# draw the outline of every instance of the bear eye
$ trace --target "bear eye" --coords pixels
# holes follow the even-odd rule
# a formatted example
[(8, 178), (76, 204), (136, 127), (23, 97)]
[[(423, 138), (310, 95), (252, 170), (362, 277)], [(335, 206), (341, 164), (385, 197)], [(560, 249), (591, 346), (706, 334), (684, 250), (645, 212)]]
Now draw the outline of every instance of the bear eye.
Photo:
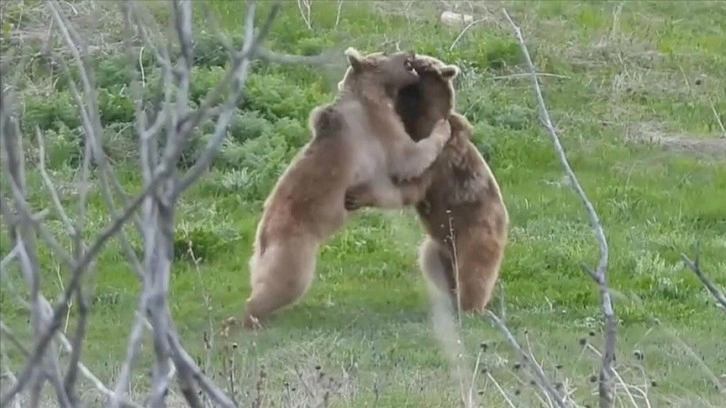
[(404, 66), (408, 71), (412, 71), (413, 69), (413, 64), (411, 59), (406, 59), (404, 62)]

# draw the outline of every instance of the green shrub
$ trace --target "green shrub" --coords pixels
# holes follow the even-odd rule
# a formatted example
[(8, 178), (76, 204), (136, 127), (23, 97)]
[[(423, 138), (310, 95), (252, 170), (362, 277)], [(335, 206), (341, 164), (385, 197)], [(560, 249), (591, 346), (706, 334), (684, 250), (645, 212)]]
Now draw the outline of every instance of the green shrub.
[(174, 232), (173, 251), (173, 258), (176, 260), (182, 260), (190, 262), (202, 262), (207, 260), (214, 259), (216, 255), (225, 254), (229, 247), (239, 240), (239, 232), (228, 228), (221, 228), (217, 225), (199, 225), (183, 228), (179, 228)]
[(318, 87), (310, 86), (303, 87), (282, 75), (253, 75), (249, 77), (240, 108), (246, 110), (255, 110), (260, 112), (272, 121), (284, 117), (288, 117), (305, 122), (312, 108), (324, 102), (328, 99), (325, 94)]
[[(198, 227), (188, 231), (183, 231), (179, 230), (175, 231), (175, 235), (173, 245), (173, 255), (175, 260), (185, 260), (189, 261), (207, 259), (211, 256), (214, 251), (219, 244), (216, 234), (213, 230)], [(192, 257), (193, 253), (194, 259)]]
[[(220, 39), (216, 36), (211, 34), (205, 34), (203, 35), (197, 35), (193, 50), (193, 55), (194, 65), (204, 68), (219, 67), (224, 66), (230, 60), (230, 55)], [(241, 43), (241, 37), (238, 39), (228, 39), (234, 44)]]
[(271, 128), (272, 124), (266, 119), (262, 115), (259, 111), (242, 111), (238, 109), (229, 126), (229, 130), (233, 139), (241, 144), (247, 140), (256, 138), (261, 136)]
[[(245, 185), (242, 199), (251, 200), (263, 199), (279, 176), (289, 163), (294, 153), (310, 139), (305, 127), (298, 121), (288, 118), (284, 118), (274, 123), (260, 122), (264, 128), (257, 129), (261, 133), (244, 139), (233, 137), (226, 137), (214, 161), (213, 167), (223, 172), (225, 176), (216, 182), (222, 185), (222, 190), (229, 190), (232, 186)], [(253, 123), (264, 119), (250, 115), (251, 119), (246, 123)], [(240, 114), (240, 127), (244, 125), (244, 116)], [(204, 147), (200, 143), (196, 148), (200, 149)], [(245, 129), (250, 132), (251, 127)]]
[(190, 99), (198, 104), (205, 98), (209, 91), (213, 89), (225, 75), (226, 68), (218, 66), (214, 66), (210, 67), (196, 67), (192, 68), (190, 87)]
[(56, 129), (48, 129), (43, 132), (43, 138), (45, 149), (45, 154), (46, 166), (50, 169), (59, 169), (65, 167), (69, 167), (74, 168), (79, 166), (82, 160), (83, 151), (81, 137), (78, 133), (70, 129), (61, 122)]
[(139, 156), (139, 151), (138, 138), (136, 132), (134, 123), (112, 123), (104, 126), (102, 137), (103, 149), (111, 160), (115, 162), (129, 162), (136, 167)]
[(503, 37), (496, 35), (488, 35), (485, 42), (477, 35), (461, 41), (468, 41), (472, 46), (449, 48), (450, 41), (445, 36), (440, 39), (428, 41), (417, 46), (417, 52), (433, 56), (442, 60), (459, 65), (465, 65), (482, 71), (493, 70), (499, 70), (520, 64), (522, 60), (521, 51), (517, 42), (509, 37)]
[(224, 141), (214, 161), (214, 167), (223, 170), (233, 170), (239, 168), (246, 155), (245, 146), (228, 137)]
[(22, 121), (23, 132), (27, 135), (31, 132), (34, 134), (35, 130), (35, 126), (39, 126), (41, 130), (58, 130), (64, 127), (74, 129), (81, 126), (81, 121), (76, 104), (72, 96), (66, 92), (59, 92), (49, 96), (34, 95), (29, 97), (25, 100), (25, 111)]
[(263, 137), (281, 136), (285, 140), (287, 145), (297, 148), (301, 147), (310, 140), (310, 136), (306, 126), (305, 127), (301, 121), (288, 118), (282, 118), (275, 122), (272, 127)]
[(318, 55), (324, 51), (330, 46), (330, 42), (323, 37), (313, 37), (311, 38), (304, 38), (299, 41), (295, 46), (297, 54), (309, 56)]
[(133, 123), (135, 119), (135, 111), (133, 99), (131, 97), (129, 88), (125, 86), (116, 85), (109, 88), (102, 88), (98, 90), (98, 104), (101, 121), (104, 125), (114, 123)]
[[(193, 129), (193, 131), (182, 150), (179, 163), (179, 168), (186, 169), (192, 166), (206, 146), (214, 133), (205, 133), (199, 128)], [(166, 143), (166, 136), (164, 131), (164, 138), (160, 141), (163, 147)]]
[(505, 68), (518, 65), (522, 62), (522, 58), (521, 50), (518, 43), (510, 37), (504, 38), (496, 36), (487, 37), (487, 42), (479, 42), (477, 47), (466, 48), (471, 52), (464, 58), (473, 65), (481, 69), (499, 70)]
[(133, 67), (129, 63), (128, 56), (125, 55), (121, 56), (101, 59), (98, 64), (95, 70), (95, 74), (97, 85), (101, 88), (108, 88), (116, 86), (129, 84), (133, 77)]
[(494, 147), (492, 138), (494, 129), (489, 125), (476, 124), (474, 127), (474, 133), (472, 136), (472, 141), (487, 162), (491, 166), (491, 161)]
[(246, 141), (243, 145), (244, 154), (241, 158), (239, 168), (245, 170), (249, 176), (249, 187), (242, 192), (242, 198), (249, 201), (262, 200), (267, 195), (279, 176), (281, 175), (291, 159), (290, 149), (283, 135), (277, 134), (269, 134), (269, 135)]

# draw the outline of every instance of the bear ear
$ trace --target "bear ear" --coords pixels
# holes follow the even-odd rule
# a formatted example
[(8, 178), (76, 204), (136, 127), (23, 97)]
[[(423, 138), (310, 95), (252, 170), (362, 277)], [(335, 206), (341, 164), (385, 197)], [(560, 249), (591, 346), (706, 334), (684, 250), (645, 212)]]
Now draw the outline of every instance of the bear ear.
[(447, 80), (451, 80), (460, 74), (460, 69), (455, 65), (447, 65), (440, 69), (440, 74), (443, 78)]
[(363, 63), (362, 61), (363, 57), (361, 55), (358, 50), (353, 47), (348, 47), (344, 53), (347, 59), (349, 66), (355, 71), (359, 71), (361, 68)]

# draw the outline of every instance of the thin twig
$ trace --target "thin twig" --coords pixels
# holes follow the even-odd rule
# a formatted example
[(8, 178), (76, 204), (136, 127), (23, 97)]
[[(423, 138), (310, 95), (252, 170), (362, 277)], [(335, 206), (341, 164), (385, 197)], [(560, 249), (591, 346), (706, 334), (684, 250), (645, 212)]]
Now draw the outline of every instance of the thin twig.
[[(513, 74), (498, 76), (493, 76), (492, 79), (506, 79), (519, 78), (524, 77), (531, 78), (531, 73), (516, 73), (518, 74)], [(571, 77), (564, 75), (545, 73), (540, 72), (535, 75), (539, 77), (549, 77), (561, 79), (570, 79)]]
[(465, 26), (452, 43), (449, 48), (449, 51), (453, 50), (457, 44), (467, 31), (475, 25), (487, 20), (487, 18), (481, 18), (470, 22), (467, 26)]
[(693, 261), (684, 254), (680, 255), (685, 266), (693, 272), (712, 295), (717, 303), (723, 311), (726, 311), (726, 297), (721, 290), (718, 289), (703, 272), (701, 269), (700, 264), (699, 254), (697, 253)]
[(718, 113), (712, 100), (710, 100), (710, 106), (713, 113), (716, 121), (719, 126), (720, 129), (724, 138), (726, 138), (726, 129), (719, 113)]
[(342, 8), (343, 4), (343, 0), (338, 0), (338, 2), (336, 14), (336, 18), (334, 28), (337, 28), (340, 22)]

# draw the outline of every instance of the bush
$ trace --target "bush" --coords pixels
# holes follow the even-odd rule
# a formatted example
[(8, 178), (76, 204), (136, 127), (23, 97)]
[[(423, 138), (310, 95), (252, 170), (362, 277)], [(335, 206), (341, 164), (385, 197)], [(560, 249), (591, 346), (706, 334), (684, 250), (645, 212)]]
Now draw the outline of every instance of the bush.
[(102, 88), (98, 90), (98, 105), (102, 124), (106, 125), (114, 123), (134, 123), (135, 119), (135, 112), (134, 103), (129, 92), (129, 88), (122, 85), (116, 85), (109, 88)]
[(229, 130), (232, 139), (239, 143), (262, 136), (264, 134), (272, 128), (272, 124), (266, 119), (262, 115), (259, 111), (242, 111), (238, 109), (236, 114), (232, 119), (229, 125)]
[(138, 137), (133, 123), (112, 123), (104, 127), (102, 137), (103, 148), (111, 161), (118, 162), (136, 162), (139, 158), (139, 152)]
[(226, 138), (223, 143), (214, 161), (214, 167), (223, 170), (232, 170), (240, 168), (241, 165), (247, 153), (243, 144), (236, 142), (234, 139)]
[(216, 226), (204, 226), (199, 225), (188, 228), (179, 228), (174, 232), (173, 251), (173, 256), (175, 260), (182, 260), (190, 262), (198, 261), (203, 262), (214, 258), (219, 254), (225, 255), (229, 247), (239, 240), (238, 232), (227, 228), (220, 228)]
[(211, 67), (192, 67), (190, 90), (190, 98), (194, 103), (199, 104), (214, 87), (224, 76), (226, 69), (219, 66), (215, 66)]
[(242, 193), (245, 200), (262, 200), (269, 192), (278, 178), (282, 173), (288, 164), (291, 158), (290, 149), (283, 135), (279, 134), (270, 134), (254, 139), (250, 139), (243, 144), (243, 154), (240, 158), (239, 169), (246, 171), (250, 183)]
[(280, 120), (276, 121), (263, 137), (282, 136), (286, 142), (290, 147), (298, 148), (302, 146), (310, 140), (310, 136), (306, 126), (303, 125), (304, 122), (287, 118), (281, 118)]
[[(43, 137), (45, 149), (45, 157), (47, 169), (59, 169), (65, 167), (69, 167), (74, 168), (80, 165), (82, 158), (83, 150), (80, 137), (78, 133), (66, 127), (64, 123), (59, 123), (57, 129), (50, 129), (43, 131)], [(35, 131), (31, 134), (35, 135)]]
[[(197, 36), (193, 49), (194, 66), (199, 66), (204, 68), (219, 67), (226, 65), (230, 58), (230, 56), (222, 42), (217, 36), (210, 34), (202, 34)], [(234, 38), (230, 39), (231, 43), (237, 46), (241, 45), (242, 40), (241, 36), (236, 36), (240, 38)]]
[(98, 62), (95, 73), (97, 84), (100, 88), (108, 88), (124, 84), (128, 84), (131, 82), (133, 75), (133, 68), (128, 63), (128, 57), (124, 56), (119, 56), (106, 59), (102, 59)]
[(314, 107), (328, 100), (326, 95), (318, 86), (302, 87), (282, 75), (276, 74), (262, 76), (253, 74), (249, 76), (240, 108), (244, 110), (254, 110), (260, 112), (271, 122), (286, 116), (306, 123), (310, 110)]
[(26, 99), (25, 106), (25, 113), (22, 119), (23, 134), (35, 134), (35, 125), (39, 126), (41, 130), (54, 130), (58, 131), (63, 128), (75, 129), (81, 126), (81, 119), (78, 113), (78, 109), (72, 96), (66, 92), (58, 92), (51, 97), (38, 95), (31, 96)]

